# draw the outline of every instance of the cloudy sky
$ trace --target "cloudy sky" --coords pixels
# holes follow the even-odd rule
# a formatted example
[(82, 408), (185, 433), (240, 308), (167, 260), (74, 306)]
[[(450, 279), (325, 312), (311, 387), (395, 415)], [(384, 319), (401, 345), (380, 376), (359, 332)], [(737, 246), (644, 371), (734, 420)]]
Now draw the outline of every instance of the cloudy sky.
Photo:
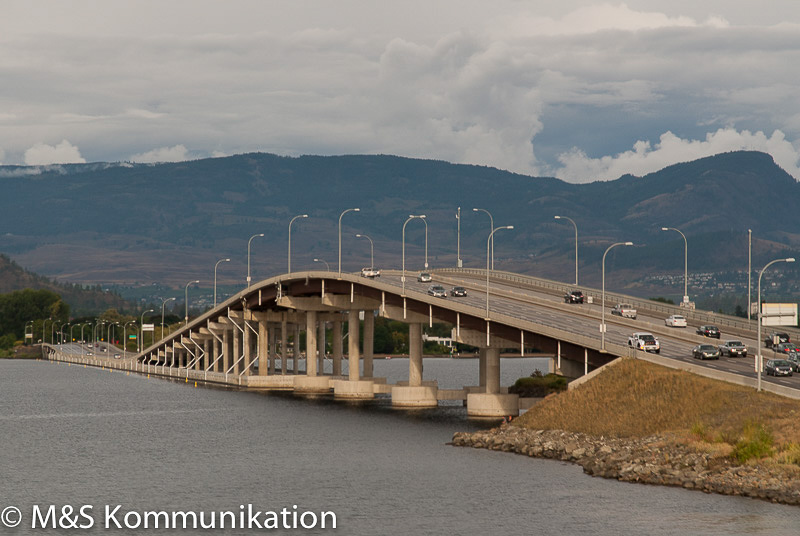
[(407, 0), (392, 2), (336, 0), (4, 0), (0, 26), (0, 163), (8, 165), (109, 161), (173, 161), (257, 151), (285, 154), (392, 154), (492, 166), (526, 174), (556, 176), (571, 182), (613, 179), (625, 173), (641, 175), (673, 163), (731, 150), (754, 149), (769, 152), (783, 168), (800, 180), (800, 0), (629, 0), (625, 3), (584, 0)]

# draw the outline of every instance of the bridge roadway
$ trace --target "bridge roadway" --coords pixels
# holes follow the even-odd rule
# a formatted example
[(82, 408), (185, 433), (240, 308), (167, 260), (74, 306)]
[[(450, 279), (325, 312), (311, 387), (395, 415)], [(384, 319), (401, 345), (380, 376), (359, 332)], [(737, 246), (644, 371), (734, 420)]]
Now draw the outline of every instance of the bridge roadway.
[[(522, 355), (534, 348), (555, 355), (558, 367), (568, 376), (578, 377), (621, 356), (646, 357), (627, 346), (627, 336), (636, 330), (656, 333), (662, 344), (660, 362), (749, 385), (755, 382), (754, 359), (723, 358), (717, 362), (693, 363), (691, 347), (708, 340), (694, 334), (694, 330), (667, 328), (656, 314), (645, 314), (635, 321), (606, 314), (606, 351), (600, 349), (600, 304), (569, 305), (553, 288), (538, 288), (530, 280), (512, 281), (493, 275), (490, 284), (490, 315), (486, 316), (485, 271), (482, 279), (467, 271), (443, 270), (434, 272), (434, 280), (449, 288), (459, 284), (469, 289), (467, 298), (434, 298), (426, 293), (429, 283), (418, 283), (415, 272), (407, 272), (404, 294), (400, 272), (392, 271), (373, 281), (353, 274), (317, 271), (272, 277), (242, 291), (145, 350), (131, 361), (95, 357), (88, 363), (191, 380), (222, 383), (257, 389), (291, 389), (304, 394), (331, 393), (338, 398), (370, 398), (377, 394), (391, 394), (392, 404), (401, 407), (431, 407), (446, 399), (466, 399), (468, 414), (478, 416), (498, 416), (518, 413), (518, 399), (499, 386), (500, 349), (518, 349)], [(457, 390), (444, 390), (423, 379), (421, 325), (436, 322), (452, 323), (456, 340), (481, 348), (476, 385)], [(409, 323), (409, 381), (390, 386), (372, 374), (372, 347), (375, 311), (381, 316)], [(765, 387), (791, 396), (800, 393), (800, 378), (765, 379)], [(333, 375), (322, 375), (326, 332), (332, 326)], [(51, 347), (52, 358), (86, 363), (87, 356), (78, 357), (71, 351)], [(346, 358), (349, 365), (346, 375), (342, 373), (342, 361), (345, 357), (342, 324), (351, 325)], [(306, 334), (306, 354), (288, 343), (290, 330), (298, 342), (301, 330)], [(365, 346), (363, 357), (357, 341), (362, 310)]]

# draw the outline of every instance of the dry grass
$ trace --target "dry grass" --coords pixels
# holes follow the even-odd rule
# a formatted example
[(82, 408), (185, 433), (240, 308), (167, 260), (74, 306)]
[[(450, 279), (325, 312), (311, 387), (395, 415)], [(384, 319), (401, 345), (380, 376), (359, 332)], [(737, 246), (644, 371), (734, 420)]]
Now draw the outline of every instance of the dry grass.
[(709, 442), (735, 443), (746, 429), (757, 422), (771, 433), (776, 446), (800, 444), (800, 428), (796, 425), (800, 414), (800, 401), (785, 398), (769, 393), (758, 393), (754, 389), (730, 384), (663, 367), (642, 361), (627, 359), (617, 365), (607, 368), (598, 377), (574, 390), (547, 397), (515, 421), (516, 425), (539, 429), (561, 429), (599, 436), (626, 437), (644, 437), (656, 434), (676, 434)]

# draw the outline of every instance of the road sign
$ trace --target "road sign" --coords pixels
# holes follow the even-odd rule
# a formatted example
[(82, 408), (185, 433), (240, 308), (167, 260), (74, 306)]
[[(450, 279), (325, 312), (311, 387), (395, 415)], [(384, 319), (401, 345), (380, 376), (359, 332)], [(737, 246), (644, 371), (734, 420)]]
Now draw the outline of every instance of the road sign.
[(798, 308), (796, 303), (764, 303), (762, 306), (761, 320), (763, 326), (797, 326), (798, 322)]
[(142, 331), (145, 332), (147, 331), (152, 332), (154, 331), (154, 324), (142, 324)]
[(134, 340), (138, 339), (136, 334), (132, 334), (127, 336), (129, 337), (127, 338)]

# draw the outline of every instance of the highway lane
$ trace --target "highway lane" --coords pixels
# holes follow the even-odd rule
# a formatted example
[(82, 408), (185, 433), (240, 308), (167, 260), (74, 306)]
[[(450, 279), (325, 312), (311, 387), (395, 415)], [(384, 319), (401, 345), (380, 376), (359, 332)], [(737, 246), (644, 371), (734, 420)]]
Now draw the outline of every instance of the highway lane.
[[(510, 285), (490, 282), (490, 311), (499, 313), (586, 336), (600, 337), (600, 304), (564, 304), (563, 297), (540, 291), (516, 288)], [(718, 360), (700, 360), (692, 358), (692, 348), (701, 342), (717, 345), (718, 339), (707, 339), (696, 335), (693, 328), (671, 328), (664, 325), (664, 318), (641, 316), (634, 321), (613, 316), (607, 308), (605, 318), (607, 327), (606, 340), (611, 343), (627, 345), (629, 335), (635, 331), (646, 331), (655, 333), (661, 344), (660, 355), (680, 361), (698, 363), (712, 368), (753, 378), (757, 375), (754, 367), (756, 344), (755, 338), (741, 338), (748, 346), (748, 358), (722, 357)], [(485, 285), (472, 278), (457, 279), (449, 276), (442, 278), (434, 276), (434, 283), (442, 284), (449, 292), (454, 284), (463, 286), (468, 289), (468, 296), (460, 298), (447, 297), (443, 299), (456, 300), (475, 307), (484, 308), (486, 303)], [(417, 282), (415, 272), (407, 274), (405, 287), (408, 292), (418, 292), (426, 294), (431, 283)], [(800, 388), (800, 376), (772, 378), (762, 373), (762, 381), (769, 381), (795, 388)], [(402, 283), (399, 275), (386, 274), (381, 277), (381, 282), (401, 287)], [(530, 303), (531, 299), (546, 300), (546, 305), (520, 307), (520, 301)], [(762, 350), (765, 361), (776, 356), (772, 350)], [(500, 294), (514, 295), (512, 299)], [(688, 334), (692, 340), (685, 340)], [(724, 332), (721, 339), (726, 339)], [(607, 303), (607, 307), (615, 305)]]

